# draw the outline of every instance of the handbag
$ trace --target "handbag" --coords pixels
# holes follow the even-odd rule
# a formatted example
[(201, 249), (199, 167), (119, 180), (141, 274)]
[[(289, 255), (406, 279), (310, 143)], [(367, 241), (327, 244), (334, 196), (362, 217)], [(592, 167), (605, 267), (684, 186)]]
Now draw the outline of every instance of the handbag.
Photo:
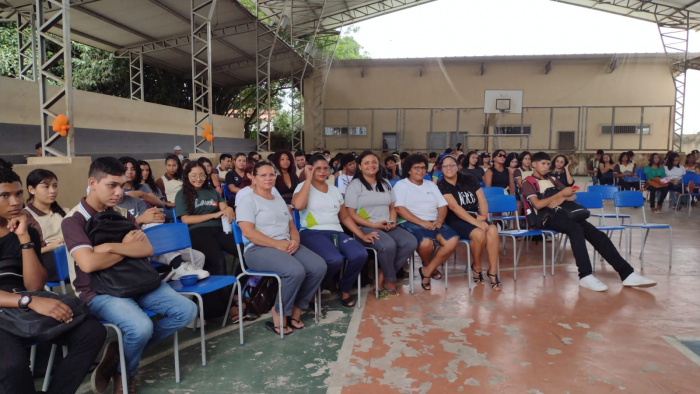
[(89, 313), (89, 309), (86, 303), (75, 296), (67, 295), (46, 291), (23, 291), (16, 294), (27, 295), (34, 297), (51, 298), (60, 301), (71, 309), (73, 313), (73, 319), (68, 323), (60, 322), (51, 317), (42, 315), (32, 310), (24, 310), (16, 307), (6, 308), (0, 308), (0, 329), (1, 329), (21, 338), (27, 338), (33, 341), (44, 342), (50, 341), (71, 330), (83, 322)]
[[(148, 258), (134, 258), (126, 257), (119, 262), (106, 269), (90, 273), (91, 288), (98, 294), (104, 294), (122, 298), (130, 298), (153, 291), (160, 286), (161, 280), (160, 276)], [(86, 223), (85, 230), (94, 247), (105, 243), (121, 243), (126, 234), (135, 229), (134, 225), (118, 211), (109, 210), (96, 214)]]
[(660, 178), (656, 177), (646, 181), (645, 184), (646, 185), (653, 187), (657, 189), (661, 188), (668, 187), (668, 183), (665, 183), (661, 182)]
[(249, 312), (259, 316), (269, 312), (275, 303), (277, 296), (279, 287), (275, 278), (266, 276), (258, 279), (257, 283), (250, 289), (246, 289), (249, 291), (250, 297), (246, 302), (246, 310)]

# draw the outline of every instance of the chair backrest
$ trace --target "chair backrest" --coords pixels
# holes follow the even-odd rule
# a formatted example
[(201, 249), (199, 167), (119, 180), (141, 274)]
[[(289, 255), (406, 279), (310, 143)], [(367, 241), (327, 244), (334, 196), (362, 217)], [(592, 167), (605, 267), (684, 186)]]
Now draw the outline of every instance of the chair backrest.
[(188, 226), (183, 223), (167, 223), (145, 229), (144, 232), (147, 236), (153, 248), (153, 256), (157, 256), (168, 253), (184, 249), (191, 248), (191, 243)]
[(696, 174), (693, 172), (686, 172), (682, 177), (682, 181), (683, 185), (687, 185), (690, 181), (694, 181), (697, 185), (700, 181), (700, 175)]
[(503, 188), (497, 187), (482, 187), (482, 191), (483, 191), (485, 197), (488, 198), (494, 196), (501, 196), (505, 195), (505, 192)]
[(227, 185), (228, 184), (223, 183), (221, 186), (223, 191), (223, 195), (226, 200), (231, 199), (233, 196), (233, 194), (229, 189)]
[(614, 203), (616, 208), (635, 207), (644, 207), (644, 201), (643, 194), (638, 191), (619, 191), (614, 194)]
[(607, 185), (596, 185), (594, 186), (590, 186), (587, 188), (587, 192), (596, 193), (600, 194), (604, 200), (613, 200), (615, 193), (619, 191), (619, 187), (615, 186)]
[(424, 176), (423, 179), (426, 180), (432, 180), (432, 179), (431, 175), (428, 174)]
[(300, 213), (298, 210), (294, 209), (293, 212), (293, 221), (295, 226), (299, 231), (302, 227), (301, 226), (300, 217)]
[(488, 214), (497, 213), (516, 212), (517, 216), (517, 206), (515, 196), (502, 194), (489, 197), (487, 197), (488, 210)]
[(53, 250), (54, 258), (57, 271), (57, 275), (60, 282), (62, 282), (69, 279), (70, 276), (69, 271), (68, 262), (65, 245), (63, 245)]
[(397, 179), (393, 179), (389, 180), (391, 187), (393, 188), (396, 184), (398, 182), (402, 179), (398, 178)]
[(232, 229), (235, 243), (243, 245), (244, 247), (251, 243), (250, 242), (250, 241), (242, 235), (242, 231), (238, 225), (236, 221), (232, 222)]
[(576, 198), (576, 202), (582, 206), (587, 209), (603, 209), (603, 199), (601, 193), (591, 192), (575, 192)]
[(641, 181), (646, 181), (646, 176), (644, 172), (644, 168), (638, 168), (635, 170), (637, 177), (639, 177)]
[(480, 182), (480, 184), (482, 188), (486, 187), (485, 182), (481, 181), (483, 182)]

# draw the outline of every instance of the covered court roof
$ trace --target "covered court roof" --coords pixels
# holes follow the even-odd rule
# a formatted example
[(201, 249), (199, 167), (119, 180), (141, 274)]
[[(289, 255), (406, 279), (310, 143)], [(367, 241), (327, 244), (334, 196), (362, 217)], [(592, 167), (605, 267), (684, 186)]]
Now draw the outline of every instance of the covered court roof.
[(671, 25), (678, 24), (681, 26), (686, 24), (685, 16), (689, 19), (687, 27), (692, 30), (700, 30), (700, 0), (656, 0), (652, 1), (646, 0), (551, 0), (558, 2), (606, 12), (651, 22), (656, 23), (658, 14), (658, 22)]

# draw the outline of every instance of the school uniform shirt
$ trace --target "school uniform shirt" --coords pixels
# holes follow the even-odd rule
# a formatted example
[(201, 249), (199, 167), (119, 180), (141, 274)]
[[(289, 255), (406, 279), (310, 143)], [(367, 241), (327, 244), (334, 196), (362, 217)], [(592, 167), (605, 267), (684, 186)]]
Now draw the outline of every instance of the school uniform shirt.
[[(139, 188), (137, 190), (147, 194), (149, 193), (153, 193), (153, 191), (148, 184), (139, 184)], [(124, 193), (128, 193), (134, 191), (134, 189), (132, 188), (124, 188)]]
[(47, 214), (33, 206), (31, 203), (26, 203), (26, 207), (24, 209), (28, 216), (28, 220), (27, 224), (38, 232), (41, 240), (40, 245), (42, 247), (52, 242), (63, 241), (63, 235), (61, 229), (61, 223), (63, 218), (60, 214), (52, 212)]
[(420, 219), (432, 222), (436, 220), (438, 216), (438, 208), (448, 205), (437, 186), (432, 181), (424, 180), (420, 186), (413, 183), (407, 178), (396, 183), (393, 190), (395, 197), (395, 207), (404, 207), (409, 210), (412, 214)]
[[(85, 198), (82, 198), (79, 204), (70, 211), (64, 219), (61, 225), (64, 238), (68, 260), (70, 279), (76, 295), (85, 302), (89, 303), (96, 294), (91, 286), (90, 278), (90, 274), (83, 272), (73, 259), (73, 253), (77, 250), (83, 248), (94, 248), (85, 230), (86, 222), (98, 212), (87, 203)], [(118, 207), (108, 208), (105, 211), (114, 211), (118, 212), (127, 218), (131, 223), (135, 230), (139, 228), (134, 217), (125, 209)]]
[[(556, 172), (557, 171), (553, 171), (549, 173), (549, 176), (558, 181), (563, 185), (566, 187), (574, 186), (575, 181), (572, 177), (572, 183), (568, 184), (567, 180), (566, 171)], [(523, 185), (525, 182), (523, 177), (523, 179)]]
[[(238, 188), (240, 188), (240, 186), (244, 179), (244, 177), (238, 174), (235, 170), (231, 170), (226, 174), (225, 181), (226, 187), (228, 187), (228, 185), (232, 185)], [(235, 206), (235, 204), (236, 193), (229, 192), (234, 196), (230, 199), (234, 204), (230, 204), (228, 205)]]
[(225, 171), (222, 169), (220, 163), (216, 168), (212, 169), (212, 173), (213, 175), (217, 175), (220, 180), (224, 180), (225, 182), (226, 176), (230, 171), (231, 170), (225, 170)]
[[(437, 186), (443, 196), (450, 194), (465, 211), (470, 212), (478, 212), (479, 208), (476, 192), (482, 187), (476, 178), (472, 177), (468, 183), (470, 185), (466, 188), (461, 188), (457, 185), (453, 185), (443, 178), (442, 180), (438, 182)], [(454, 221), (461, 220), (452, 210), (448, 210), (446, 218), (447, 223)]]
[[(175, 207), (178, 218), (187, 215), (192, 215), (196, 216), (201, 215), (206, 215), (219, 212), (220, 210), (219, 204), (225, 202), (222, 196), (218, 194), (216, 190), (212, 189), (202, 189), (197, 189), (197, 196), (194, 202), (194, 212), (188, 212), (184, 196), (184, 191), (178, 192), (175, 201)], [(190, 231), (196, 228), (209, 227), (222, 227), (221, 218), (216, 218), (214, 219), (210, 219), (204, 222), (190, 225), (187, 226)]]
[[(17, 264), (3, 264), (0, 268), (0, 290), (12, 293), (15, 288), (18, 291), (25, 291), (22, 273), (22, 251), (20, 242), (16, 234), (9, 232), (7, 235), (0, 237), (0, 261), (15, 260)], [(41, 264), (41, 239), (39, 233), (34, 228), (30, 227), (27, 230), (31, 241), (34, 245), (34, 250)]]
[[(563, 184), (555, 179), (551, 179), (555, 182), (552, 182), (548, 179), (542, 179), (538, 178), (533, 175), (533, 177), (538, 181), (539, 191), (542, 195), (547, 189), (554, 188), (561, 190), (565, 188)], [(534, 186), (528, 182), (523, 182), (521, 192), (524, 198), (529, 201), (530, 197), (537, 196), (537, 192)], [(533, 208), (534, 210), (534, 205), (530, 204)]]
[(629, 163), (625, 165), (619, 163), (614, 166), (613, 171), (615, 173), (631, 173), (632, 176), (635, 172), (635, 164), (633, 163)]
[(366, 220), (373, 222), (390, 221), (390, 205), (396, 201), (389, 182), (385, 182), (383, 186), (384, 192), (378, 191), (377, 184), (370, 185), (373, 190), (368, 190), (359, 179), (351, 181), (346, 190), (345, 197), (345, 207), (355, 209), (357, 214)]
[(116, 205), (119, 207), (125, 209), (132, 215), (136, 218), (145, 212), (148, 208), (146, 204), (141, 199), (130, 196), (125, 194), (122, 200)]
[(340, 193), (344, 195), (348, 186), (352, 180), (354, 176), (349, 176), (341, 172), (341, 174), (336, 177), (337, 184), (337, 188), (340, 192)]
[(516, 179), (520, 178), (522, 182), (522, 180), (531, 175), (532, 175), (533, 171), (531, 170), (523, 170), (522, 168), (518, 168), (513, 172), (513, 176), (514, 182), (517, 187), (517, 181), (515, 181)]
[[(300, 222), (302, 230), (306, 229), (319, 230), (325, 230), (341, 232), (343, 231), (339, 221), (338, 213), (344, 202), (342, 195), (335, 186), (328, 186), (328, 191), (325, 193), (317, 189), (312, 184), (310, 187), (308, 199), (305, 209), (299, 211), (300, 217)], [(301, 190), (305, 182), (301, 182), (297, 187), (294, 192), (295, 195)]]
[[(283, 199), (275, 195), (273, 200), (269, 200), (254, 193), (250, 193), (243, 198), (238, 203), (236, 222), (240, 225), (241, 222), (248, 222), (253, 224), (256, 230), (273, 239), (278, 240), (290, 240), (289, 223), (291, 216), (288, 208)], [(254, 244), (252, 242), (245, 247), (247, 249)]]
[(177, 194), (182, 188), (182, 180), (171, 179), (166, 176), (168, 175), (164, 175), (158, 180), (162, 183), (166, 198), (169, 203), (174, 203)]

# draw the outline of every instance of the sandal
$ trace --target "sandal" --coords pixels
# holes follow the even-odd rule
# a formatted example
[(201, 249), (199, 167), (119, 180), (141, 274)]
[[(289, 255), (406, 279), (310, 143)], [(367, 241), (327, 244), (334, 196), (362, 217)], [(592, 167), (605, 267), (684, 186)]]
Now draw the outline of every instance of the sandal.
[[(274, 333), (279, 336), (280, 334), (280, 330), (279, 332), (280, 327), (278, 327), (274, 326), (274, 322), (270, 321), (269, 321), (265, 323), (265, 328), (268, 330), (273, 332)], [(290, 335), (295, 331), (291, 330), (289, 332), (285, 332), (284, 335)]]
[[(300, 319), (298, 320), (291, 317), (288, 317), (287, 320), (287, 325), (293, 329), (294, 330), (300, 330), (305, 328), (305, 324), (304, 326)], [(294, 322), (301, 325), (302, 326), (295, 326), (295, 325), (291, 323)]]
[(396, 291), (398, 290), (386, 289), (385, 287), (384, 291), (386, 291), (388, 297), (393, 298), (399, 297), (401, 295)]
[(427, 278), (428, 279), (430, 280), (430, 277), (423, 276), (422, 267), (419, 268), (419, 272), (421, 279), (421, 287), (425, 290), (431, 290), (431, 286), (430, 281), (426, 284), (427, 283), (423, 283), (423, 280)]
[(378, 291), (378, 299), (384, 299), (388, 297), (389, 296), (387, 290), (384, 288), (383, 288)]
[[(502, 285), (497, 274), (495, 275), (491, 275), (491, 274), (487, 272), (487, 276), (490, 278), (492, 289), (497, 290), (495, 291), (500, 291), (502, 287)], [(494, 281), (495, 279), (495, 283)]]
[(355, 306), (356, 305), (354, 297), (350, 296), (346, 297), (348, 298), (343, 298), (343, 295), (340, 289), (336, 286), (336, 293), (339, 297), (343, 306), (347, 308), (351, 308)]
[[(472, 263), (471, 268), (473, 277), (472, 278), (474, 282), (475, 283), (479, 284), (483, 284), (484, 282), (483, 273), (480, 271), (476, 272)], [(474, 277), (474, 274), (477, 274), (477, 277)]]
[(431, 277), (431, 279), (437, 280), (441, 280), (442, 279), (442, 275), (440, 271), (436, 269), (432, 274)]

